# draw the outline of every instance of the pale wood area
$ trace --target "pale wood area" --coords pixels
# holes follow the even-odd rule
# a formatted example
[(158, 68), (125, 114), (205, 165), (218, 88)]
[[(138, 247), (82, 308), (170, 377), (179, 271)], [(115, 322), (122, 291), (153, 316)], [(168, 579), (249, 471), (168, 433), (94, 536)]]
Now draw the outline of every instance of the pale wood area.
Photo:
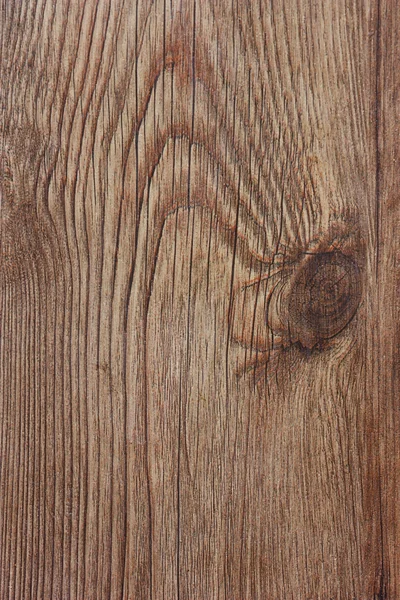
[(0, 0), (0, 600), (398, 600), (400, 596), (400, 557), (399, 266), (400, 2), (396, 0)]

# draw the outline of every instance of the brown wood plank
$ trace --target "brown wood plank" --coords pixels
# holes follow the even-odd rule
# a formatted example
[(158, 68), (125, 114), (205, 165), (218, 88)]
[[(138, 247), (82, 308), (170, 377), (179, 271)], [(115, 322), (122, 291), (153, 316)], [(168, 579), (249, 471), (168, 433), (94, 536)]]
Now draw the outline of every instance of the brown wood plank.
[(379, 409), (377, 413), (381, 446), (381, 488), (382, 498), (383, 564), (385, 576), (385, 596), (389, 599), (400, 596), (400, 506), (399, 485), (400, 463), (399, 434), (400, 429), (399, 410), (399, 376), (398, 372), (399, 358), (399, 276), (398, 272), (399, 250), (398, 230), (399, 224), (399, 150), (398, 146), (399, 132), (400, 53), (399, 30), (400, 6), (399, 2), (389, 2), (385, 0), (381, 2), (379, 17), (380, 23), (377, 114), (378, 122), (379, 164), (379, 183), (377, 211), (378, 258), (377, 285), (379, 300), (379, 324), (377, 344), (380, 349), (378, 360)]
[(2, 0), (0, 18), (0, 391), (0, 599), (41, 600), (395, 600), (400, 593), (398, 540), (397, 345), (398, 298), (396, 225), (397, 221), (397, 1), (262, 0)]

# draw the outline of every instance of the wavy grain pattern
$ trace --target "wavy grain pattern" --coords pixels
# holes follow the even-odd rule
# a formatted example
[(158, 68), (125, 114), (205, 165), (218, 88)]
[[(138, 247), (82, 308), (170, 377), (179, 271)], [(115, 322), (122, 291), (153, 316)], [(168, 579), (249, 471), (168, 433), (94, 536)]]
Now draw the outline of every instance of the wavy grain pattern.
[(1, 0), (0, 109), (0, 598), (16, 600), (289, 600), (395, 600), (400, 595), (398, 537), (397, 359), (398, 329), (397, 243), (392, 222), (398, 222), (396, 158), (398, 2), (376, 1), (259, 0)]

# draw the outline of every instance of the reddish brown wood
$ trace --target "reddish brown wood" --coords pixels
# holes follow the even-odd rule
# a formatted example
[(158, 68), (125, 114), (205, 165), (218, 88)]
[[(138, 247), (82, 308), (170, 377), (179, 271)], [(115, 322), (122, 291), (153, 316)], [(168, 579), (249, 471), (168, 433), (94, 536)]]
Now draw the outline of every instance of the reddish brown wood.
[(398, 401), (398, 167), (399, 1), (223, 0), (1, 0), (0, 27), (0, 600), (396, 600), (400, 597)]

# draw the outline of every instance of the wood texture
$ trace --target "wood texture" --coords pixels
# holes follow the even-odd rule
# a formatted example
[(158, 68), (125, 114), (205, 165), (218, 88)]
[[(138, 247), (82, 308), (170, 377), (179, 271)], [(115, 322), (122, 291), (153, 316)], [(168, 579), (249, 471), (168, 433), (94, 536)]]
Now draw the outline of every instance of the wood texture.
[(400, 597), (399, 498), (399, 251), (398, 99), (400, 89), (399, 0), (267, 0), (1, 0), (0, 113), (0, 599), (15, 600), (396, 600)]

